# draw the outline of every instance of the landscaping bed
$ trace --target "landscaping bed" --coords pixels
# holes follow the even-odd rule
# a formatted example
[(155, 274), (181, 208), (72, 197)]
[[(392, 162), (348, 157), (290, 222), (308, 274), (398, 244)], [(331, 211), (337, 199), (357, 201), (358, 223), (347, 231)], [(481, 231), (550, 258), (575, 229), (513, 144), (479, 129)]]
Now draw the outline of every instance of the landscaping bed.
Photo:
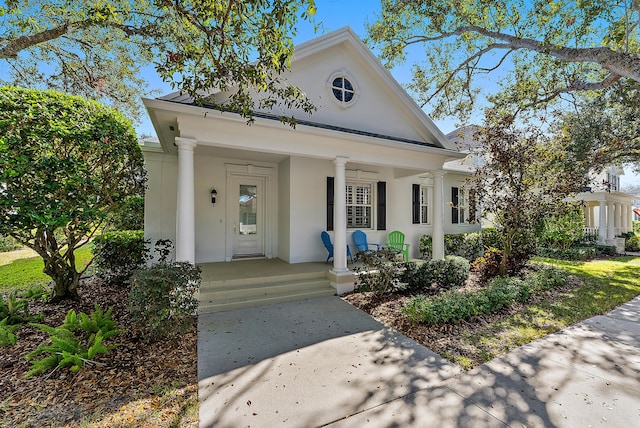
[[(417, 293), (410, 294), (403, 292), (387, 293), (381, 296), (370, 292), (356, 292), (343, 296), (344, 300), (372, 315), (376, 319), (448, 359), (468, 369), (483, 363), (516, 347), (556, 331), (582, 319), (602, 313), (640, 294), (640, 284), (637, 279), (640, 274), (640, 259), (621, 258), (620, 260), (599, 260), (591, 262), (560, 262), (556, 264), (572, 274), (563, 286), (539, 292), (533, 295), (524, 303), (515, 303), (490, 314), (484, 314), (454, 323), (439, 323), (431, 325), (410, 322), (400, 309)], [(485, 286), (473, 272), (463, 286), (464, 290), (476, 290)], [(602, 301), (599, 297), (603, 292), (616, 298)], [(421, 294), (436, 295), (438, 290), (421, 290)], [(630, 287), (628, 278), (636, 278)], [(602, 276), (603, 270), (608, 276)]]
[(94, 363), (74, 373), (65, 368), (28, 378), (24, 377), (30, 367), (24, 356), (48, 339), (47, 334), (32, 326), (24, 325), (17, 332), (17, 345), (0, 348), (3, 356), (0, 362), (0, 426), (100, 426), (108, 427), (167, 426), (198, 427), (197, 366), (197, 332), (195, 326), (177, 339), (148, 343), (144, 342), (131, 326), (127, 307), (127, 290), (119, 286), (107, 285), (90, 277), (82, 280), (79, 289), (81, 302), (67, 301), (54, 305), (36, 299), (29, 303), (29, 313), (34, 314), (41, 312), (45, 315), (42, 323), (54, 326), (62, 324), (68, 311), (91, 313), (96, 303), (105, 311), (113, 306), (113, 317), (123, 331), (112, 340), (120, 345), (105, 355), (97, 355)]

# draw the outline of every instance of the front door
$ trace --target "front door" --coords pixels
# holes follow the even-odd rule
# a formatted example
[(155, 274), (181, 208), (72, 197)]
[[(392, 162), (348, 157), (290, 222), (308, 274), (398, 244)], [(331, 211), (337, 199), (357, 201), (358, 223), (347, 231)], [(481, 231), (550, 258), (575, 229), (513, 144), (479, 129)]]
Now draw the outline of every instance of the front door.
[(233, 259), (242, 258), (264, 257), (265, 215), (265, 186), (264, 179), (260, 177), (245, 177), (235, 176), (233, 186), (233, 201), (234, 207), (231, 222), (233, 241)]

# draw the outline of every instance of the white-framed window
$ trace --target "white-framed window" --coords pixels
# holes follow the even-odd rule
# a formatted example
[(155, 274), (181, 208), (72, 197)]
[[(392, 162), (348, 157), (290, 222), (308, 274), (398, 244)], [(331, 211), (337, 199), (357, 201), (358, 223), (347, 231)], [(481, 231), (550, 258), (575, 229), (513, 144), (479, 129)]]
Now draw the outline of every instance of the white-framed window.
[(346, 200), (347, 222), (347, 228), (361, 229), (360, 228), (368, 229), (373, 227), (373, 209), (374, 205), (373, 196), (373, 183), (359, 182), (347, 182), (346, 187)]
[(473, 189), (469, 189), (462, 186), (457, 187), (453, 186), (451, 194), (452, 198), (450, 204), (452, 208), (452, 224), (466, 224), (475, 223), (478, 219), (478, 203), (475, 191)]
[(327, 86), (333, 96), (333, 99), (340, 107), (345, 108), (349, 107), (355, 103), (358, 97), (359, 91), (356, 83), (353, 77), (349, 75), (346, 71), (342, 70), (332, 74), (327, 81)]
[(420, 224), (426, 225), (430, 225), (432, 216), (431, 211), (433, 190), (433, 186), (424, 186), (424, 185), (420, 187)]
[(607, 175), (607, 182), (606, 184), (608, 188), (608, 191), (619, 191), (620, 187), (620, 178), (618, 175), (608, 172)]

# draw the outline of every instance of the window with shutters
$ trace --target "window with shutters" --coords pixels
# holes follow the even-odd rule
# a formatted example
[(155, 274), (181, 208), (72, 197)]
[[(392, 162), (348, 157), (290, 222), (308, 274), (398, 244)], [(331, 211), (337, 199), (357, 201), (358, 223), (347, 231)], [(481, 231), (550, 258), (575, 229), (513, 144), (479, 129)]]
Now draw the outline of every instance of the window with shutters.
[(429, 225), (431, 224), (431, 219), (432, 215), (430, 210), (431, 210), (433, 190), (433, 187), (429, 186), (421, 186), (420, 191), (420, 224)]
[(373, 188), (372, 183), (347, 182), (346, 187), (346, 200), (347, 222), (347, 228), (372, 228), (373, 196)]
[(469, 204), (468, 192), (462, 187), (452, 187), (451, 201), (452, 217), (452, 224), (465, 224), (469, 222), (468, 210)]

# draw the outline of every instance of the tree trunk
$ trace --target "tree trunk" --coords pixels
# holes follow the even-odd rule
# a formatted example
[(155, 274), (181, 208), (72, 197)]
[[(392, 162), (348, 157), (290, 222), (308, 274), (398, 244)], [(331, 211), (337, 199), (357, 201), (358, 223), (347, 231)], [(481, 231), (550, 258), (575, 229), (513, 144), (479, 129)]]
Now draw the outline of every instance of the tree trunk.
[(499, 266), (499, 275), (503, 277), (507, 275), (507, 266), (508, 260), (512, 253), (513, 234), (507, 232), (504, 242), (502, 259)]
[(79, 296), (77, 291), (80, 275), (76, 270), (74, 266), (69, 265), (65, 259), (57, 253), (45, 259), (44, 273), (48, 275), (52, 278), (53, 282), (51, 301), (53, 303), (66, 299), (79, 300)]

